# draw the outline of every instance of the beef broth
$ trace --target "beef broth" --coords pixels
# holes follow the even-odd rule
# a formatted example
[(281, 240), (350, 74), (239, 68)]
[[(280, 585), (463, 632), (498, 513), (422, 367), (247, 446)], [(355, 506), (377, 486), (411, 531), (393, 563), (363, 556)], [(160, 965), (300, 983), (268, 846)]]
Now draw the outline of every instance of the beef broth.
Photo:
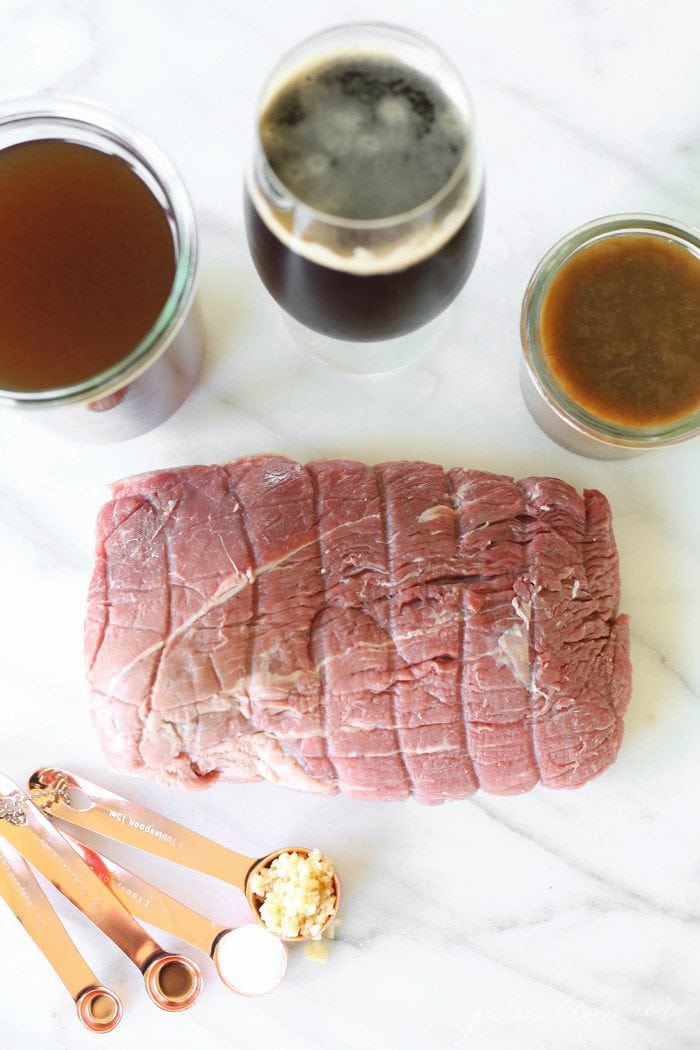
[(100, 150), (58, 139), (41, 139), (0, 149), (0, 388), (13, 391), (44, 391), (69, 386), (104, 371), (126, 357), (151, 329), (167, 301), (175, 275), (175, 245), (167, 213), (152, 191), (124, 160)]
[(556, 381), (574, 402), (600, 419), (627, 427), (651, 428), (665, 426), (687, 417), (700, 407), (700, 258), (668, 238), (647, 234), (619, 234), (584, 247), (571, 256), (552, 279), (541, 311), (541, 338), (544, 357)]

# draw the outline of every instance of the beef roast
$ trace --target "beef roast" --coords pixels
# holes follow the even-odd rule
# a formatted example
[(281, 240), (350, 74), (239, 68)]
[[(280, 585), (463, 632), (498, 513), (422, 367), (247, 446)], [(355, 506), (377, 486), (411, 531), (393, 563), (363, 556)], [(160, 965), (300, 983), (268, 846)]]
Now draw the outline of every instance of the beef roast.
[(98, 518), (96, 562), (89, 594), (86, 646), (93, 718), (111, 767), (193, 787), (214, 782), (265, 779), (300, 790), (378, 800), (416, 799), (425, 804), (469, 796), (478, 788), (501, 794), (524, 792), (540, 781), (551, 787), (578, 787), (609, 765), (619, 749), (631, 685), (627, 617), (618, 615), (619, 575), (608, 502), (599, 491), (578, 492), (559, 479), (531, 477), (524, 480), (419, 462), (391, 462), (372, 467), (343, 459), (300, 464), (278, 456), (255, 456), (220, 466), (196, 466), (159, 472), (118, 482)]

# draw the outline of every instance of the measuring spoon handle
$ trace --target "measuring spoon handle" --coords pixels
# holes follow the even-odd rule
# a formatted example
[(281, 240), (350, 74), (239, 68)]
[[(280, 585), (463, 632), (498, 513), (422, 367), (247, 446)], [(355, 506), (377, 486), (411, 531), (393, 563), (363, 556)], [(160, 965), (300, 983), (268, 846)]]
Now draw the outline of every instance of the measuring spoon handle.
[[(47, 817), (28, 799), (21, 804), (21, 816), (16, 823), (0, 818), (0, 834), (34, 867), (111, 939), (143, 972), (154, 957), (163, 952), (160, 947), (132, 917), (126, 909), (84, 863)], [(0, 793), (21, 798), (19, 790), (6, 777), (0, 777)]]
[[(27, 863), (11, 844), (0, 836), (0, 895), (46, 958), (76, 1003), (85, 992), (103, 987), (70, 937)], [(113, 992), (108, 994), (117, 1002)]]
[(65, 833), (64, 836), (94, 873), (129, 910), (133, 915), (182, 940), (211, 957), (217, 939), (228, 929), (211, 921), (106, 857)]
[[(146, 808), (108, 791), (73, 773), (56, 767), (44, 767), (30, 777), (30, 788), (38, 803), (52, 817), (59, 818), (75, 827), (88, 830), (227, 882), (245, 892), (246, 878), (257, 860), (233, 851)], [(85, 808), (79, 807), (70, 800), (70, 789), (76, 789), (88, 798)]]

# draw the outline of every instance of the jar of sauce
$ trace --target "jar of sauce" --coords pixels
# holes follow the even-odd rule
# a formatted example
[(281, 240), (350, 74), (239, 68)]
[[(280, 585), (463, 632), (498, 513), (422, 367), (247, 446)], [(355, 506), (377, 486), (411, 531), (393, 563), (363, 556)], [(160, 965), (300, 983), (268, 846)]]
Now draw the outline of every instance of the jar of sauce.
[(700, 231), (660, 217), (632, 214), (600, 218), (578, 229), (553, 246), (538, 265), (526, 289), (521, 316), (522, 363), (521, 386), (526, 405), (540, 428), (558, 443), (576, 454), (614, 460), (685, 440), (700, 432)]

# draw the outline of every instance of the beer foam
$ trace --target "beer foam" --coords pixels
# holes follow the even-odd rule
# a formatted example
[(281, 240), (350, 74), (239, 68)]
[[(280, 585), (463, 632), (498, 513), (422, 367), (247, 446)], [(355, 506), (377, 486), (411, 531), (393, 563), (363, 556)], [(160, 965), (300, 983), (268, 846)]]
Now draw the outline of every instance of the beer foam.
[(355, 274), (372, 274), (402, 270), (435, 253), (463, 226), (479, 195), (483, 180), (470, 123), (435, 80), (390, 55), (338, 52), (331, 58), (297, 67), (282, 83), (272, 83), (263, 101), (260, 131), (266, 162), (248, 186), (257, 211), (272, 233), (294, 252), (327, 267)]

